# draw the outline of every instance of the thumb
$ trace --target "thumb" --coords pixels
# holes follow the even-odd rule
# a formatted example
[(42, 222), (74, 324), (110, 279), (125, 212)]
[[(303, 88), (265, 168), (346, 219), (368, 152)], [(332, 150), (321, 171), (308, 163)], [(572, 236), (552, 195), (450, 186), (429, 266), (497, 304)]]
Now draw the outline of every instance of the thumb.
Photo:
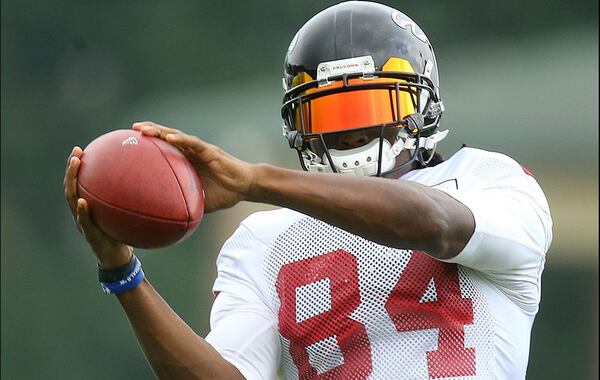
[(92, 244), (97, 241), (101, 240), (104, 234), (93, 222), (90, 215), (89, 206), (84, 198), (79, 198), (77, 202), (77, 221), (81, 228), (86, 239)]

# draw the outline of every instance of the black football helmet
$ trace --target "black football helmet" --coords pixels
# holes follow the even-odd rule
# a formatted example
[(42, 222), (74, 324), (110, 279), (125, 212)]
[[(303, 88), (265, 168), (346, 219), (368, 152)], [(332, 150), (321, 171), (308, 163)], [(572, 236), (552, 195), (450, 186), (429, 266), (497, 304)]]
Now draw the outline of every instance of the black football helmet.
[[(338, 4), (320, 12), (303, 25), (291, 41), (285, 59), (283, 86), (285, 91), (282, 108), (283, 132), (291, 147), (297, 150), (303, 169), (308, 171), (349, 173), (372, 176), (386, 176), (416, 161), (424, 167), (433, 156), (437, 143), (449, 132), (437, 130), (444, 107), (440, 97), (437, 65), (431, 44), (419, 26), (404, 14), (387, 6), (370, 2), (352, 1)], [(411, 152), (409, 161), (401, 162), (397, 157), (405, 148)]]

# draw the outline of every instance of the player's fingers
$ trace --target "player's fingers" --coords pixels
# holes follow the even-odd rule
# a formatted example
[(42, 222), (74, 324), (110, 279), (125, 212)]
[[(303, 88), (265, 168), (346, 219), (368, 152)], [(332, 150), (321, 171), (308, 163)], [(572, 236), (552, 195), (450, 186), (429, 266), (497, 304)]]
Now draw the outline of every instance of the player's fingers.
[(72, 213), (75, 217), (77, 206), (77, 200), (78, 196), (77, 185), (77, 176), (81, 161), (78, 157), (72, 156), (69, 161), (69, 162), (65, 176), (64, 185), (65, 198)]
[(77, 146), (75, 146), (72, 150), (70, 154), (68, 156), (66, 161), (66, 165), (64, 178), (63, 185), (67, 185), (66, 184), (67, 173), (69, 169), (69, 165), (72, 157), (76, 157), (80, 158), (83, 152), (81, 148)]
[(76, 146), (75, 148), (74, 146), (72, 150), (69, 154), (66, 161), (67, 165), (68, 165), (71, 158), (74, 154)]
[(182, 133), (170, 133), (165, 136), (165, 140), (170, 143), (178, 147), (183, 150), (192, 150), (197, 153), (201, 153), (206, 151), (215, 146), (206, 142), (195, 136), (189, 135)]
[(153, 122), (149, 121), (145, 121), (143, 122), (137, 122), (132, 125), (132, 128), (141, 132), (145, 135), (157, 137), (164, 139), (167, 134), (178, 133), (183, 133), (176, 129), (163, 126)]
[(63, 186), (66, 190), (67, 174), (69, 169), (71, 158), (72, 156), (73, 158), (73, 153), (75, 149), (74, 147), (71, 152), (68, 156), (66, 162), (65, 171), (63, 179)]
[(132, 129), (140, 131), (144, 127), (159, 127), (160, 125), (151, 121), (141, 121), (139, 122), (134, 122), (132, 125)]

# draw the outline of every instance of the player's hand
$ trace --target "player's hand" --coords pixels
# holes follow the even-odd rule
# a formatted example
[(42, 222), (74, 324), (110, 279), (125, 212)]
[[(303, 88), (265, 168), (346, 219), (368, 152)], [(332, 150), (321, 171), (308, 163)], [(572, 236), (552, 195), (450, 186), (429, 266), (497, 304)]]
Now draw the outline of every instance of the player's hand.
[(133, 248), (116, 241), (108, 236), (97, 227), (91, 220), (89, 206), (85, 199), (78, 197), (77, 184), (77, 178), (83, 153), (82, 149), (75, 146), (68, 158), (63, 185), (66, 200), (75, 222), (76, 227), (80, 233), (84, 236), (98, 260), (99, 264), (104, 268), (114, 268), (124, 265), (128, 263), (133, 253)]
[(205, 194), (205, 213), (231, 207), (245, 199), (254, 185), (254, 165), (242, 161), (230, 155), (219, 148), (196, 137), (184, 133), (178, 130), (162, 126), (151, 121), (133, 123), (133, 129), (140, 131), (145, 135), (159, 137), (179, 148), (193, 165), (201, 179)]

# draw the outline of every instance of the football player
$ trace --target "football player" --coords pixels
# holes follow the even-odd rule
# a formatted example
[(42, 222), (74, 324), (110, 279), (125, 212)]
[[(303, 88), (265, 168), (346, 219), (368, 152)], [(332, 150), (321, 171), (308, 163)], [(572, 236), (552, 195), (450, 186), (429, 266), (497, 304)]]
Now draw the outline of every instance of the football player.
[(309, 20), (295, 35), (286, 54), (282, 112), (284, 136), (298, 155), (303, 171), (288, 170), (264, 164), (249, 164), (194, 136), (147, 121), (132, 126), (147, 135), (158, 136), (180, 148), (193, 163), (205, 185), (206, 212), (232, 207), (242, 200), (276, 205), (282, 208), (250, 215), (225, 243), (217, 259), (218, 276), (214, 284), (215, 299), (210, 318), (211, 331), (204, 340), (182, 321), (144, 278), (132, 249), (107, 237), (90, 220), (88, 204), (76, 193), (76, 177), (83, 151), (76, 147), (70, 156), (65, 178), (66, 198), (79, 226), (99, 260), (101, 280), (106, 291), (117, 295), (158, 378), (274, 379), (278, 374), (289, 379), (524, 379), (526, 374), (531, 330), (540, 299), (540, 282), (546, 254), (552, 238), (549, 206), (536, 180), (514, 160), (503, 154), (465, 147), (444, 161), (435, 149), (448, 132), (439, 128), (443, 110), (436, 60), (428, 38), (415, 22), (399, 11), (380, 4), (365, 2), (345, 2), (324, 10)]

